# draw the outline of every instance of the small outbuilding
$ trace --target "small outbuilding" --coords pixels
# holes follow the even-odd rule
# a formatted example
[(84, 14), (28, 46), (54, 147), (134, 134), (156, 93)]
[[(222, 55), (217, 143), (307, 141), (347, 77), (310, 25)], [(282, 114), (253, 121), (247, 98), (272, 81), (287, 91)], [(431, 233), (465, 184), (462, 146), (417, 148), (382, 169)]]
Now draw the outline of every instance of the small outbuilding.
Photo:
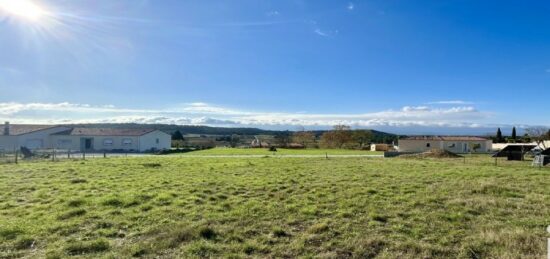
[(525, 154), (537, 147), (536, 145), (528, 144), (516, 144), (512, 145), (509, 145), (504, 148), (492, 156), (495, 157), (505, 157), (510, 161), (520, 161), (524, 160), (524, 158)]
[(393, 145), (389, 144), (371, 144), (370, 146), (370, 150), (373, 151), (384, 151), (382, 152), (390, 151), (394, 149)]

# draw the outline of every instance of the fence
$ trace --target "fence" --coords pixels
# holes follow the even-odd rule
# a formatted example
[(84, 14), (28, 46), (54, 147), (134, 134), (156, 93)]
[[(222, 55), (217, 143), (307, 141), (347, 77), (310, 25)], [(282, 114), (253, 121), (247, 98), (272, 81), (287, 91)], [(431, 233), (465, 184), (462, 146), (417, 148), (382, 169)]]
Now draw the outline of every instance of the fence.
[(18, 163), (22, 162), (43, 161), (57, 161), (67, 159), (83, 159), (81, 160), (98, 158), (119, 157), (123, 157), (141, 155), (143, 154), (125, 153), (117, 153), (97, 152), (93, 152), (89, 153), (77, 151), (54, 149), (42, 149), (40, 150), (34, 150), (30, 153), (26, 154), (20, 150), (10, 151), (4, 151), (0, 150), (0, 163)]

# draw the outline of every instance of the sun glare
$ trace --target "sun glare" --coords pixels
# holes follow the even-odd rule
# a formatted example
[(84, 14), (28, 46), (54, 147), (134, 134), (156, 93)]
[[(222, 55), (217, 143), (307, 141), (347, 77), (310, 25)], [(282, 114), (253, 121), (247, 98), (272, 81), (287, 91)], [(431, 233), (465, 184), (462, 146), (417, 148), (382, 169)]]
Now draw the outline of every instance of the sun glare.
[(10, 15), (19, 16), (17, 17), (22, 17), (31, 21), (38, 21), (49, 13), (44, 9), (30, 0), (0, 0), (0, 10)]

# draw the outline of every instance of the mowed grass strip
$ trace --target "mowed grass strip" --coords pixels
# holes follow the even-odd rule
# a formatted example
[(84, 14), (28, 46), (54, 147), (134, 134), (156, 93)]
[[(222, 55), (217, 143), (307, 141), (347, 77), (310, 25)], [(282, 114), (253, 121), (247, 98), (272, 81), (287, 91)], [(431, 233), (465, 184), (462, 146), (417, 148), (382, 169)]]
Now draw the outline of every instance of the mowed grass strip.
[(332, 258), (544, 258), (546, 251), (546, 226), (550, 224), (550, 169), (532, 169), (527, 162), (501, 162), (497, 168), (489, 157), (476, 156), (472, 158), (439, 160), (346, 158), (330, 159), (294, 158), (244, 158), (240, 159), (167, 157), (115, 158), (74, 161), (24, 163), (0, 166), (0, 258), (37, 257), (61, 258), (68, 257), (99, 258), (160, 257), (177, 258), (218, 257), (245, 258), (315, 257)]

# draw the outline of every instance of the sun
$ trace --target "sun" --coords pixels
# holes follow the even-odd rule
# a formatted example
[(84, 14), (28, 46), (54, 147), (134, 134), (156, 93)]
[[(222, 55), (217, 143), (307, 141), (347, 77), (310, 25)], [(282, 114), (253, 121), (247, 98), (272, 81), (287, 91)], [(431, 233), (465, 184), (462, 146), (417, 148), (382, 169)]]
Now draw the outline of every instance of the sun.
[(33, 2), (34, 1), (28, 0), (0, 0), (0, 12), (2, 11), (10, 15), (21, 17), (34, 22), (39, 20), (49, 14), (46, 10)]

